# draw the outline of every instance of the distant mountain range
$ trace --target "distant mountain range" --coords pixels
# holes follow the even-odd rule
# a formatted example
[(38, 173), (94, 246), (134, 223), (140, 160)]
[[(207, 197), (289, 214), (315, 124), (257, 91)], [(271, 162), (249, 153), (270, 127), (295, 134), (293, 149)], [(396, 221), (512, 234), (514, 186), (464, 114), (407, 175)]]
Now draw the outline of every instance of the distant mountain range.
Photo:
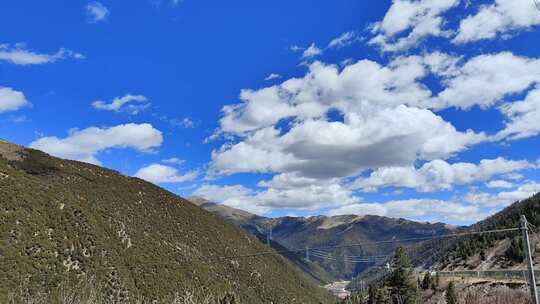
[[(353, 215), (333, 216), (267, 218), (197, 198), (189, 198), (203, 208), (256, 235), (264, 235), (271, 228), (274, 241), (289, 249), (295, 249), (325, 247), (338, 247), (344, 245), (399, 239), (420, 238), (448, 234), (519, 227), (519, 217), (525, 214), (533, 227), (540, 227), (540, 193), (530, 198), (513, 204), (496, 214), (473, 225), (457, 227), (439, 223), (422, 223), (401, 219), (396, 219), (378, 216), (357, 216)], [(521, 269), (525, 267), (520, 232), (509, 232), (457, 238), (447, 238), (424, 241), (420, 240), (397, 244), (388, 244), (326, 249), (329, 256), (337, 257), (344, 256), (370, 256), (377, 255), (390, 256), (397, 245), (406, 246), (414, 266), (421, 269), (463, 270)], [(372, 276), (372, 272), (363, 272), (375, 263), (349, 263), (341, 259), (326, 259), (313, 256), (311, 261), (319, 266), (334, 279), (353, 279), (353, 284), (361, 279)], [(540, 256), (540, 229), (530, 231), (534, 256)], [(300, 252), (292, 256), (302, 257), (305, 252)], [(540, 266), (540, 261), (536, 261), (534, 266)]]
[[(241, 227), (253, 234), (266, 234), (271, 228), (273, 240), (292, 250), (306, 248), (331, 247), (385, 240), (418, 238), (446, 234), (455, 231), (457, 227), (441, 223), (421, 223), (408, 220), (369, 215), (363, 216), (350, 215), (336, 216), (294, 217), (268, 218), (259, 216), (223, 205), (218, 204), (199, 198), (191, 197), (191, 201), (231, 223)], [(334, 278), (341, 279), (350, 279), (375, 263), (353, 263), (338, 259), (326, 259), (313, 256), (312, 261), (323, 269)], [(323, 250), (322, 252), (334, 257), (345, 256), (363, 256), (388, 255), (392, 254), (398, 244), (385, 244), (376, 246), (370, 245)], [(421, 241), (412, 241), (402, 245), (410, 246)], [(299, 255), (303, 255), (302, 251)]]
[(191, 303), (203, 303), (202, 298), (211, 295), (233, 297), (241, 303), (333, 303), (332, 297), (286, 259), (278, 255), (269, 255), (244, 258), (237, 256), (269, 250), (253, 236), (192, 204), (188, 201), (143, 180), (124, 176), (116, 172), (85, 163), (59, 159), (38, 151), (0, 141), (0, 303), (60, 303), (59, 298), (74, 293), (90, 296), (97, 293), (104, 297), (103, 303), (126, 303), (142, 299), (146, 302), (172, 303), (178, 297), (189, 296)]

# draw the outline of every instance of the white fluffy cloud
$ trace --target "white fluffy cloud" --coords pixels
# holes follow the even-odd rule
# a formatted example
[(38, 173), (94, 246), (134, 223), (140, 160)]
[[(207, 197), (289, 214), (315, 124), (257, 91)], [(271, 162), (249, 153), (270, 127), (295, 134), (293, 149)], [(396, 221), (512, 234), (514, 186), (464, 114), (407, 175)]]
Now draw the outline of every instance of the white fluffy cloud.
[(458, 132), (453, 126), (427, 110), (400, 106), (395, 108), (358, 114), (347, 113), (345, 122), (331, 122), (323, 120), (307, 120), (292, 127), (289, 132), (279, 135), (280, 131), (271, 127), (257, 131), (238, 144), (223, 147), (218, 151), (214, 151), (212, 167), (219, 173), (228, 174), (242, 172), (299, 172), (305, 176), (324, 178), (337, 177), (344, 177), (357, 174), (362, 170), (387, 166), (411, 165), (417, 158), (429, 160), (449, 156), (483, 140), (485, 136), (471, 132)]
[(533, 1), (513, 0), (495, 0), (493, 4), (481, 6), (478, 12), (474, 15), (469, 16), (462, 20), (460, 24), (457, 36), (453, 40), (454, 43), (464, 43), (486, 39), (492, 39), (500, 35), (512, 35), (514, 31), (525, 30), (530, 28), (536, 25), (540, 25), (540, 15)]
[(11, 88), (7, 87), (0, 87), (0, 113), (11, 111), (15, 111), (25, 106), (29, 106), (30, 104), (26, 98), (23, 92), (15, 90)]
[(214, 185), (205, 185), (195, 191), (193, 195), (203, 197), (212, 201), (259, 214), (264, 214), (276, 209), (285, 209), (292, 208), (304, 210), (314, 210), (322, 208), (334, 208), (348, 204), (358, 203), (359, 199), (353, 196), (350, 190), (338, 183), (336, 179), (324, 181), (300, 177), (293, 174), (282, 174), (274, 177), (271, 181), (262, 182), (258, 185), (267, 189), (259, 191), (255, 191), (239, 185), (222, 187)]
[[(341, 69), (337, 66), (317, 62), (310, 64), (308, 73), (303, 78), (292, 78), (280, 84), (256, 90), (244, 89), (240, 95), (241, 103), (223, 107), (224, 114), (220, 122), (222, 131), (230, 133), (242, 133), (273, 125), (283, 119), (294, 117), (295, 119), (321, 118), (331, 110), (337, 110), (343, 113), (354, 112), (361, 113), (403, 105), (425, 109), (442, 109), (450, 107), (469, 108), (475, 105), (486, 107), (491, 106), (506, 96), (521, 92), (540, 80), (540, 60), (517, 56), (507, 52), (497, 54), (481, 55), (464, 62), (461, 58), (438, 52), (418, 56), (397, 57), (386, 65), (370, 60), (361, 60), (348, 64)], [(444, 88), (436, 97), (422, 81), (431, 74), (440, 77)]]
[(436, 160), (426, 163), (417, 169), (411, 166), (405, 167), (388, 167), (380, 168), (371, 173), (369, 177), (357, 179), (353, 184), (353, 188), (368, 191), (374, 191), (380, 188), (387, 187), (398, 187), (415, 188), (417, 191), (428, 192), (439, 190), (448, 190), (452, 189), (453, 185), (460, 185), (489, 180), (495, 176), (515, 172), (536, 166), (524, 160), (520, 161), (507, 160), (500, 157), (495, 159), (482, 159), (478, 165), (471, 163), (455, 163), (451, 164), (442, 160)]
[(443, 30), (444, 20), (442, 16), (445, 12), (459, 4), (459, 0), (420, 0), (416, 1), (410, 0), (393, 0), (392, 4), (385, 16), (383, 20), (372, 25), (372, 32), (377, 35), (370, 40), (370, 44), (379, 46), (381, 50), (389, 52), (405, 50), (416, 45), (422, 39), (429, 36), (449, 36), (451, 32)]
[(302, 59), (310, 59), (320, 55), (324, 52), (314, 44), (316, 43), (312, 43), (307, 49), (305, 49), (302, 55)]
[(540, 192), (540, 184), (534, 182), (530, 182), (524, 184), (513, 190), (509, 191), (505, 191), (493, 194), (484, 192), (472, 192), (468, 193), (465, 197), (465, 201), (477, 205), (488, 207), (504, 207), (509, 205), (519, 200), (522, 200), (528, 198), (537, 193)]
[(443, 78), (443, 83), (446, 87), (437, 97), (431, 106), (434, 108), (442, 109), (452, 106), (467, 109), (475, 105), (485, 108), (491, 107), (497, 102), (510, 95), (523, 92), (532, 85), (540, 82), (540, 60), (517, 56), (509, 52), (501, 52), (503, 53), (482, 55), (474, 57), (459, 67), (454, 66), (450, 69), (439, 72)]
[(274, 125), (282, 119), (289, 117), (296, 117), (300, 119), (311, 118), (321, 118), (330, 110), (334, 108), (343, 112), (353, 111), (357, 112), (370, 111), (370, 108), (393, 107), (403, 104), (414, 106), (420, 105), (431, 96), (431, 91), (423, 85), (417, 81), (427, 75), (428, 71), (423, 59), (417, 56), (406, 58), (400, 58), (385, 66), (371, 60), (361, 60), (340, 70), (337, 66), (315, 62), (309, 66), (309, 72), (302, 78), (292, 78), (279, 85), (269, 87), (258, 90), (242, 90), (240, 97), (242, 103), (223, 107), (224, 115), (220, 122), (222, 132), (240, 133)]
[(152, 164), (138, 170), (134, 176), (156, 184), (165, 183), (179, 183), (183, 182), (192, 181), (196, 179), (200, 174), (196, 171), (188, 172), (184, 174), (180, 174), (176, 168), (159, 164)]
[[(361, 60), (344, 68), (340, 71), (338, 67), (315, 62), (305, 77), (289, 79), (281, 84), (257, 90), (243, 90), (240, 97), (243, 103), (223, 107), (224, 115), (220, 121), (221, 132), (238, 135), (242, 140), (235, 144), (228, 144), (213, 152), (211, 168), (218, 173), (229, 174), (240, 172), (270, 172), (274, 173), (299, 172), (305, 176), (325, 178), (342, 177), (358, 174), (361, 170), (386, 166), (407, 166), (418, 159), (429, 160), (448, 157), (486, 139), (485, 135), (470, 131), (460, 132), (433, 112), (422, 107), (433, 102), (431, 91), (417, 80), (426, 76), (430, 70), (448, 70), (446, 61), (454, 62), (446, 56), (440, 54), (423, 57), (419, 56), (401, 57), (384, 66), (370, 60)], [(287, 127), (278, 127), (279, 123), (285, 120), (291, 121)], [(336, 120), (330, 117), (333, 111), (342, 117)]]
[(90, 127), (82, 130), (74, 129), (70, 130), (68, 136), (64, 138), (52, 137), (42, 137), (30, 144), (30, 147), (37, 149), (42, 150), (55, 156), (97, 164), (101, 162), (95, 157), (101, 151), (114, 148), (132, 148), (142, 152), (152, 152), (152, 149), (160, 146), (163, 141), (162, 133), (148, 124), (135, 124), (131, 123), (107, 128)]
[(22, 65), (34, 65), (50, 63), (63, 59), (68, 58), (83, 59), (86, 57), (79, 53), (74, 52), (74, 51), (62, 48), (53, 54), (49, 54), (37, 53), (33, 51), (28, 50), (24, 44), (17, 44), (13, 46), (6, 44), (0, 44), (0, 61), (6, 61), (13, 64)]
[(495, 180), (491, 181), (490, 180), (487, 184), (486, 182), (486, 187), (491, 188), (513, 188), (514, 186), (512, 183), (504, 180)]
[(228, 186), (208, 185), (208, 184), (202, 186), (196, 190), (193, 194), (195, 196), (201, 197), (214, 202), (223, 202), (233, 198), (251, 195), (252, 190), (241, 185)]
[(534, 136), (540, 133), (540, 85), (535, 89), (529, 92), (524, 100), (505, 104), (500, 107), (501, 112), (507, 117), (507, 121), (505, 123), (505, 128), (498, 133), (495, 137), (497, 139), (507, 138), (510, 140), (514, 140)]
[(351, 214), (364, 215), (371, 214), (390, 217), (414, 219), (425, 218), (435, 221), (445, 220), (467, 222), (479, 220), (486, 216), (477, 206), (445, 201), (428, 199), (411, 199), (409, 200), (403, 200), (391, 201), (383, 203), (363, 203), (347, 205), (330, 211), (328, 215), (342, 215)]
[(192, 195), (206, 199), (213, 202), (220, 203), (256, 214), (261, 215), (265, 214), (271, 211), (270, 208), (258, 205), (255, 201), (252, 200), (253, 192), (252, 190), (241, 185), (226, 186), (210, 185), (204, 185), (194, 191)]
[[(151, 105), (147, 102), (148, 100), (146, 96), (140, 95), (135, 95), (127, 94), (122, 97), (118, 97), (114, 98), (112, 102), (108, 103), (100, 100), (92, 102), (92, 106), (97, 109), (102, 110), (112, 111), (119, 112), (126, 112), (130, 114), (135, 115), (141, 111), (145, 109)], [(135, 102), (136, 104), (132, 104)]]
[(85, 8), (86, 10), (87, 18), (88, 22), (93, 23), (98, 23), (106, 20), (110, 14), (110, 12), (102, 3), (95, 1), (88, 3)]

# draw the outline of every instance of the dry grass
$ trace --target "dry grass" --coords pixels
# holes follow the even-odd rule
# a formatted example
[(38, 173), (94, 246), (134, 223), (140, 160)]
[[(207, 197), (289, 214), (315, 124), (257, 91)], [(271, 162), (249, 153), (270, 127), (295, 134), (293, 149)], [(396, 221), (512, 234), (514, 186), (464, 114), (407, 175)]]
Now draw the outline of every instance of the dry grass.
[(460, 299), (460, 303), (467, 304), (531, 304), (528, 293), (522, 290), (514, 290), (507, 288), (502, 289), (497, 289), (492, 291), (488, 293), (484, 293), (476, 291), (469, 291)]
[(123, 298), (102, 294), (103, 286), (95, 281), (94, 278), (87, 278), (75, 284), (68, 282), (62, 283), (55, 293), (32, 290), (29, 283), (22, 283), (17, 289), (8, 294), (6, 303), (0, 299), (0, 303), (13, 304), (49, 304), (53, 303), (58, 304), (144, 304), (148, 303), (157, 304), (165, 303), (170, 304), (237, 304), (235, 295), (228, 293), (219, 297), (203, 289), (198, 290), (194, 289), (181, 292), (177, 292), (164, 299), (149, 299), (145, 298), (140, 295), (133, 295)]
[(445, 292), (450, 281), (454, 282), (458, 296), (458, 304), (531, 304), (529, 290), (525, 282), (493, 281), (486, 280), (482, 281), (465, 279), (456, 277), (457, 278), (441, 278), (440, 287), (436, 292), (429, 290), (423, 293), (424, 304), (446, 304), (445, 296)]

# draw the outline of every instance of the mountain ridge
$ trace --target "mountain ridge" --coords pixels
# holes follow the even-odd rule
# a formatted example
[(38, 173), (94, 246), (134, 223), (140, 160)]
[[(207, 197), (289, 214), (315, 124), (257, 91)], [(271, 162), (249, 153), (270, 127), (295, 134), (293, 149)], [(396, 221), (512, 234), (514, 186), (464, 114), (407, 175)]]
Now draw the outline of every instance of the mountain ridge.
[[(187, 198), (201, 201), (200, 205), (207, 210), (248, 231), (253, 234), (261, 233), (265, 234), (271, 227), (273, 239), (290, 250), (344, 245), (346, 244), (365, 243), (396, 238), (401, 239), (444, 234), (454, 231), (459, 228), (443, 223), (425, 223), (374, 215), (348, 215), (328, 216), (324, 215), (307, 217), (291, 217), (269, 218), (259, 216), (227, 206), (198, 198)], [(349, 279), (357, 275), (367, 268), (368, 264), (353, 264), (344, 262), (319, 259), (313, 259), (317, 264), (334, 277), (340, 279)], [(327, 253), (336, 256), (381, 255), (387, 255), (393, 252), (396, 246), (386, 245), (373, 248), (362, 246), (332, 250)]]

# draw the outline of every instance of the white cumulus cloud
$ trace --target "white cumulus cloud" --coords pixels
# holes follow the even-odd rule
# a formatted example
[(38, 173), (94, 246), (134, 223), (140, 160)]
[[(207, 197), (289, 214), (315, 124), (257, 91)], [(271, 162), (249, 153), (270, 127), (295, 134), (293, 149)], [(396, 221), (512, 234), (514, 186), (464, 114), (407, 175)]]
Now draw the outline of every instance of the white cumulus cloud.
[(177, 169), (173, 167), (168, 166), (159, 164), (152, 164), (138, 170), (134, 176), (156, 184), (167, 183), (180, 183), (195, 180), (199, 175), (198, 171), (193, 171), (183, 174), (179, 173)]
[(310, 59), (320, 55), (324, 52), (314, 44), (316, 43), (312, 43), (307, 49), (305, 49), (302, 55), (302, 59)]
[(513, 188), (514, 186), (512, 183), (504, 180), (494, 180), (486, 183), (486, 187), (491, 188)]
[(142, 95), (136, 95), (126, 94), (125, 96), (119, 97), (114, 98), (112, 102), (108, 103), (100, 100), (92, 102), (92, 105), (95, 109), (119, 112), (126, 112), (130, 114), (135, 115), (142, 111), (150, 106), (148, 102), (148, 98)]
[[(242, 103), (224, 106), (219, 131), (239, 136), (240, 142), (225, 145), (213, 152), (211, 169), (218, 173), (227, 174), (243, 172), (289, 173), (297, 172), (310, 177), (343, 177), (357, 174), (362, 170), (387, 166), (404, 166), (413, 164), (417, 159), (430, 160), (449, 157), (487, 139), (486, 134), (459, 130), (427, 108), (433, 101), (432, 92), (419, 81), (432, 70), (449, 70), (451, 59), (440, 54), (436, 56), (422, 56), (400, 57), (385, 66), (369, 60), (361, 60), (340, 70), (337, 66), (317, 62), (312, 64), (307, 74), (301, 78), (292, 78), (280, 84), (256, 90), (243, 90), (240, 96)], [(339, 112), (341, 119), (336, 120), (329, 117), (330, 112)], [(280, 121), (290, 120), (288, 127), (279, 126)]]
[(483, 159), (477, 164), (460, 162), (451, 164), (442, 160), (436, 160), (423, 164), (418, 170), (412, 166), (402, 167), (388, 167), (380, 168), (371, 173), (367, 178), (359, 178), (353, 184), (353, 188), (362, 189), (365, 191), (374, 191), (380, 188), (387, 187), (397, 187), (414, 188), (418, 191), (429, 192), (440, 190), (448, 190), (452, 189), (454, 185), (462, 185), (482, 181), (486, 181), (495, 176), (501, 175), (535, 167), (535, 165), (523, 160), (518, 161), (508, 160), (500, 157), (495, 159)]
[(475, 191), (468, 193), (465, 197), (465, 201), (466, 201), (472, 204), (488, 207), (505, 207), (517, 201), (525, 199), (530, 197), (539, 192), (540, 192), (540, 184), (535, 182), (529, 182), (524, 184), (523, 184), (513, 190), (506, 191), (495, 193), (491, 193)]
[(494, 138), (499, 139), (506, 138), (510, 140), (515, 140), (534, 136), (540, 133), (540, 88), (537, 84), (537, 87), (528, 93), (524, 100), (510, 103), (503, 104), (500, 108), (501, 112), (505, 115), (507, 119), (505, 122), (505, 128), (498, 133)]
[(7, 87), (0, 87), (0, 113), (11, 111), (15, 111), (25, 106), (29, 106), (30, 104), (26, 98), (23, 92), (15, 90), (11, 88)]
[(383, 203), (361, 203), (348, 205), (329, 211), (327, 215), (345, 215), (349, 214), (364, 215), (375, 215), (386, 216), (396, 218), (404, 218), (416, 220), (420, 218), (427, 218), (433, 221), (439, 221), (444, 220), (448, 221), (469, 222), (480, 220), (488, 216), (482, 212), (478, 206), (465, 204), (454, 202), (431, 199), (410, 199), (408, 200), (402, 200), (390, 201)]
[(452, 41), (459, 44), (487, 39), (492, 39), (502, 35), (512, 35), (517, 31), (529, 29), (534, 26), (540, 25), (540, 15), (533, 1), (513, 0), (496, 0), (491, 4), (481, 6), (477, 13), (469, 16), (461, 20), (457, 35)]
[(85, 7), (88, 22), (93, 23), (98, 23), (106, 20), (110, 14), (110, 10), (101, 3), (96, 1), (92, 2), (88, 3)]
[(102, 163), (95, 156), (100, 152), (108, 149), (117, 148), (131, 148), (146, 153), (151, 152), (162, 144), (163, 140), (162, 133), (148, 124), (137, 124), (132, 123), (106, 128), (90, 127), (82, 130), (76, 129), (70, 130), (68, 136), (64, 138), (52, 137), (42, 137), (30, 144), (30, 147), (44, 151), (55, 156), (86, 162), (98, 165)]
[(34, 65), (45, 64), (55, 62), (59, 60), (69, 58), (79, 59), (83, 59), (86, 57), (79, 53), (67, 49), (61, 48), (56, 53), (50, 54), (38, 53), (34, 51), (28, 50), (24, 44), (8, 45), (10, 44), (0, 44), (0, 61), (5, 61), (13, 64), (20, 65)]
[(265, 214), (275, 210), (293, 208), (303, 210), (316, 210), (322, 208), (334, 208), (348, 204), (358, 203), (359, 199), (353, 196), (351, 191), (334, 179), (325, 181), (304, 178), (293, 174), (283, 174), (274, 177), (272, 180), (259, 183), (259, 186), (265, 188), (265, 190), (255, 191), (240, 185), (230, 186), (205, 185), (194, 192), (194, 196), (200, 196), (215, 202), (221, 203), (236, 208), (260, 214)]
[(499, 101), (510, 95), (523, 92), (532, 85), (540, 82), (540, 59), (521, 57), (509, 52), (500, 52), (502, 53), (481, 55), (472, 58), (460, 66), (453, 66), (450, 72), (442, 72), (443, 82), (445, 89), (439, 93), (432, 107), (440, 109), (451, 107), (457, 107), (463, 109), (467, 109), (475, 105), (485, 108), (491, 107)]
[(442, 15), (450, 9), (458, 5), (460, 0), (393, 0), (391, 6), (384, 17), (383, 20), (372, 25), (372, 32), (377, 35), (370, 40), (370, 44), (376, 45), (380, 47), (382, 51), (391, 52), (406, 50), (417, 45), (420, 40), (430, 36), (441, 36), (446, 37), (452, 34), (451, 32), (443, 29), (445, 21)]

